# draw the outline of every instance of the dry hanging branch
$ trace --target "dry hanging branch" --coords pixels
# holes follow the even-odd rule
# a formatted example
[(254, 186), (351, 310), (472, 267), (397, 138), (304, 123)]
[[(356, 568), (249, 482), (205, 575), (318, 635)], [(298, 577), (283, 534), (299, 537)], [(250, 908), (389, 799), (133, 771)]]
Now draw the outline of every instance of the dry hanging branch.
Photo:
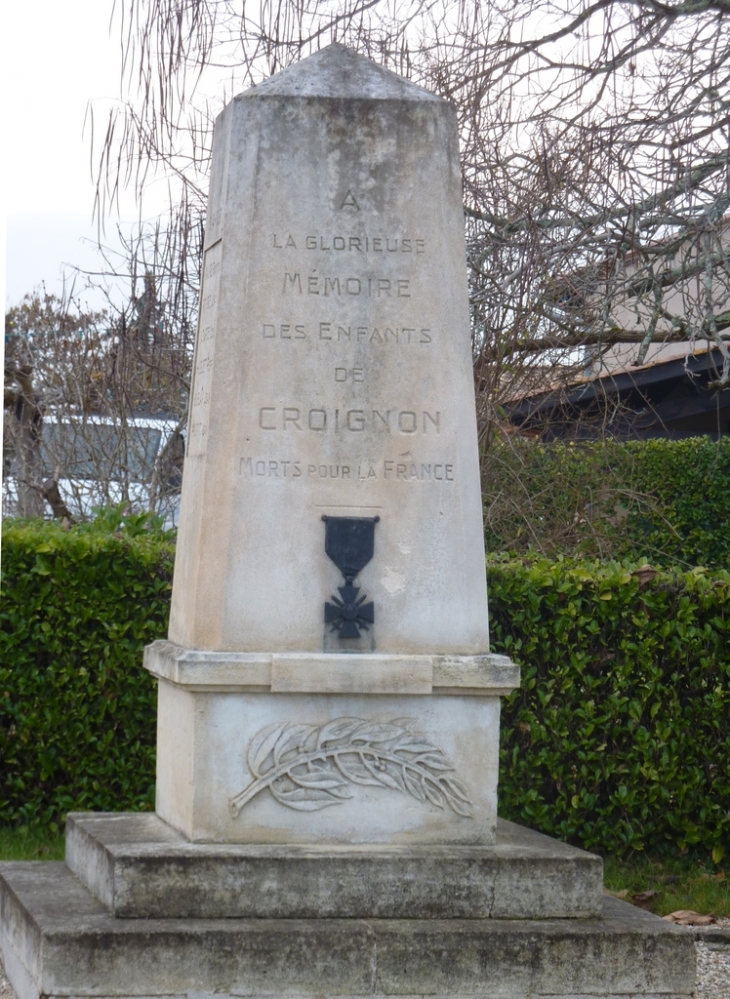
[[(566, 7), (555, 0), (494, 0), (489, 4), (458, 0), (280, 0), (254, 7), (235, 0), (121, 0), (118, 9), (130, 101), (111, 116), (99, 153), (99, 207), (106, 205), (124, 181), (142, 188), (151, 171), (164, 172), (201, 212), (209, 162), (212, 121), (226, 98), (337, 39), (455, 103), (460, 120), (475, 367), (484, 425), (499, 419), (500, 403), (536, 387), (568, 382), (578, 373), (650, 358), (662, 343), (713, 344), (727, 358), (715, 387), (730, 385), (730, 357), (725, 346), (730, 289), (729, 255), (730, 5), (726, 2), (660, 4), (653, 0), (588, 0)], [(216, 105), (203, 98), (213, 79), (230, 81)]]

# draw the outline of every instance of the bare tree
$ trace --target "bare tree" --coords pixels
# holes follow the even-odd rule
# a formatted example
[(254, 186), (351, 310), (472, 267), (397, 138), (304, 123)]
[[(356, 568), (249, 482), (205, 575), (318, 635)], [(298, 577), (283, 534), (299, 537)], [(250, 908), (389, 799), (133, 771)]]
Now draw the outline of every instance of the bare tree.
[(184, 205), (167, 228), (159, 222), (131, 237), (122, 238), (114, 254), (107, 248), (97, 291), (112, 274), (117, 283), (123, 276), (131, 292), (124, 306), (117, 305), (109, 287), (109, 307), (94, 313), (85, 312), (73, 297), (66, 301), (44, 293), (34, 293), (6, 314), (5, 417), (4, 465), (6, 474), (3, 504), (6, 515), (43, 516), (49, 508), (55, 517), (71, 519), (90, 515), (93, 507), (123, 503), (132, 509), (172, 513), (180, 486), (183, 432), (186, 420), (198, 284), (197, 264), (202, 227)]
[(31, 365), (16, 362), (12, 359), (5, 361), (4, 409), (12, 414), (12, 432), (4, 434), (8, 457), (4, 471), (9, 472), (13, 468), (16, 479), (18, 511), (22, 517), (43, 516), (42, 475), (40, 454), (41, 431), (43, 415), (40, 399), (34, 388), (32, 378), (33, 370)]
[[(662, 343), (713, 344), (723, 358), (713, 388), (730, 386), (730, 301), (730, 184), (730, 2), (726, 0), (579, 0), (573, 4), (552, 0), (400, 0), (266, 0), (257, 9), (238, 0), (120, 0), (117, 11), (124, 48), (129, 102), (113, 111), (97, 144), (99, 212), (126, 182), (143, 186), (155, 171), (171, 177), (172, 189), (203, 210), (213, 118), (227, 97), (337, 39), (456, 103), (462, 136), (465, 214), (471, 283), (475, 369), (485, 429), (499, 419), (500, 405), (515, 395), (605, 364), (643, 363)], [(231, 82), (214, 107), (200, 96), (224, 73)]]

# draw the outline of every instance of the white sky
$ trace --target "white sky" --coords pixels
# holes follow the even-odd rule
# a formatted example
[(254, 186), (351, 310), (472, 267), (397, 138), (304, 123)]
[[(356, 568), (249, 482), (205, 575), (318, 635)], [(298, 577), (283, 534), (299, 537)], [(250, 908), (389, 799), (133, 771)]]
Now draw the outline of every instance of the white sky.
[[(93, 101), (100, 122), (104, 123), (104, 110), (120, 93), (120, 48), (115, 24), (110, 31), (112, 0), (11, 0), (1, 6), (0, 92), (3, 97), (3, 197), (7, 228), (6, 305), (17, 304), (25, 293), (44, 282), (49, 291), (61, 292), (64, 265), (94, 269), (100, 263), (93, 247), (97, 227), (92, 224), (94, 189), (91, 171), (91, 146), (89, 128), (83, 129), (89, 103)], [(130, 197), (121, 209), (127, 221), (135, 218), (135, 207)], [(108, 240), (113, 242), (115, 218), (106, 222)], [(154, 200), (150, 199), (145, 210), (155, 210)]]

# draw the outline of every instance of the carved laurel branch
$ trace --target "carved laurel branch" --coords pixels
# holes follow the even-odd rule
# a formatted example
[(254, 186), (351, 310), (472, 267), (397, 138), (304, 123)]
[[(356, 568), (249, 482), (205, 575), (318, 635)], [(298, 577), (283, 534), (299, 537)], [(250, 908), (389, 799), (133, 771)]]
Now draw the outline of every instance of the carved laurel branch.
[(398, 719), (385, 723), (342, 716), (321, 726), (290, 723), (275, 723), (260, 730), (251, 740), (247, 754), (248, 767), (255, 779), (228, 803), (232, 817), (236, 818), (244, 806), (257, 794), (267, 788), (276, 800), (287, 807), (302, 811), (316, 811), (354, 797), (350, 784), (386, 787), (409, 795), (424, 803), (429, 802), (442, 809), (448, 807), (460, 816), (472, 817), (471, 804), (464, 786), (454, 774), (454, 767), (440, 749), (408, 729), (408, 719)]

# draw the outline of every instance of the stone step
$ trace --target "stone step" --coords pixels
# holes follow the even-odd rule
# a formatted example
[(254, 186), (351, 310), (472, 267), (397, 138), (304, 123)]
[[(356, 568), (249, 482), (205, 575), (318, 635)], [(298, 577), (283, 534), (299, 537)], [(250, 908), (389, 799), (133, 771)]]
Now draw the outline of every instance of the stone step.
[(600, 858), (514, 824), (499, 819), (495, 846), (313, 846), (204, 844), (192, 843), (152, 813), (71, 813), (67, 822), (66, 863), (86, 886), (117, 917), (262, 918), (500, 919), (588, 917), (600, 914), (602, 903), (602, 863)]
[(603, 900), (603, 918), (548, 920), (209, 919), (116, 919), (62, 863), (8, 862), (0, 864), (0, 944), (8, 977), (19, 999), (81, 997), (189, 997), (215, 993), (218, 999), (233, 995), (330, 999), (349, 997), (429, 997), (435, 999), (556, 997), (620, 999), (688, 999), (696, 977), (693, 935), (637, 908), (608, 897)]

